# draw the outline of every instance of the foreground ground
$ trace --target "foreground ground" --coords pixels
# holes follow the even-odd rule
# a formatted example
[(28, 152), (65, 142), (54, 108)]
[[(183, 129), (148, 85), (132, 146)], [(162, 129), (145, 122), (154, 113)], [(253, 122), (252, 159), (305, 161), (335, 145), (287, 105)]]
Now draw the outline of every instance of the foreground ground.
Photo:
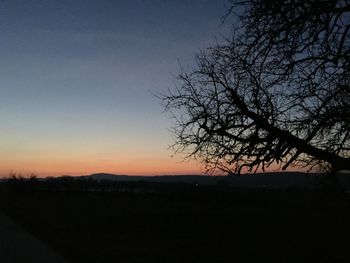
[(294, 191), (272, 191), (240, 190), (225, 196), (201, 193), (191, 194), (149, 194), (119, 193), (32, 191), (11, 191), (3, 188), (0, 192), (0, 209), (16, 222), (38, 237), (71, 262), (95, 263), (100, 262), (350, 262), (349, 240), (350, 230), (348, 206), (340, 200), (325, 194)]
[(0, 263), (48, 263), (46, 262), (54, 263), (66, 263), (63, 259), (42, 242), (19, 226), (6, 216), (0, 212)]

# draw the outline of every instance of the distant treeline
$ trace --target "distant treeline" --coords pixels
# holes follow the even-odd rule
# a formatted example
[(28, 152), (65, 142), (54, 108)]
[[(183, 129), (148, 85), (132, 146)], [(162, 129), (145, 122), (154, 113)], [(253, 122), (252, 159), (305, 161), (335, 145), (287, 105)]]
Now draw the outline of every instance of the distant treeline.
[(301, 206), (311, 206), (318, 205), (329, 202), (336, 194), (329, 188), (312, 188), (308, 189), (286, 188), (252, 188), (234, 187), (223, 183), (219, 181), (216, 185), (208, 185), (202, 184), (181, 182), (177, 183), (171, 183), (139, 181), (123, 181), (97, 180), (88, 176), (76, 177), (65, 176), (59, 177), (38, 178), (34, 176), (26, 177), (13, 175), (2, 180), (1, 184), (6, 191), (17, 193), (67, 193), (116, 194), (121, 196), (125, 195), (130, 196), (130, 195), (143, 196), (147, 198), (157, 198), (175, 200), (184, 200), (212, 202), (230, 202), (239, 203), (244, 206), (252, 203), (265, 206), (282, 206), (287, 204)]
[(76, 191), (106, 192), (129, 193), (131, 192), (136, 193), (160, 193), (197, 192), (231, 192), (233, 188), (220, 182), (215, 185), (206, 185), (202, 184), (181, 182), (177, 183), (151, 182), (142, 180), (136, 181), (123, 181), (101, 180), (96, 180), (89, 176), (73, 177), (69, 176), (55, 177), (39, 178), (35, 176), (26, 177), (13, 175), (2, 180), (3, 185), (12, 190), (29, 191), (51, 191), (55, 192)]

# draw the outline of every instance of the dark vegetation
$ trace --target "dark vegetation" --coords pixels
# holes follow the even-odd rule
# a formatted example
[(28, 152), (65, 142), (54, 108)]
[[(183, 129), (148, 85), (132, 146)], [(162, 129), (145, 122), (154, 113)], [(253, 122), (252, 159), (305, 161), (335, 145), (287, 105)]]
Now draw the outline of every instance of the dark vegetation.
[(179, 76), (179, 85), (162, 97), (165, 109), (170, 111), (176, 120), (174, 125), (175, 151), (185, 152), (190, 157), (201, 160), (208, 170), (221, 170), (231, 172), (260, 171), (272, 165), (279, 164), (281, 169), (286, 169), (292, 165), (323, 168), (335, 173), (341, 170), (350, 170), (350, 5), (349, 0), (230, 0), (231, 6), (227, 14), (225, 23), (232, 23), (232, 34), (227, 36), (224, 42), (210, 47), (198, 54), (196, 66), (189, 70), (183, 70)]
[(0, 209), (28, 230), (36, 235), (72, 262), (258, 262), (348, 262), (350, 258), (348, 247), (348, 239), (350, 232), (348, 205), (331, 192), (321, 188), (310, 190), (291, 188), (280, 189), (246, 188), (232, 188), (225, 185), (214, 185), (200, 186), (183, 183), (176, 184), (137, 182), (126, 183), (102, 182), (84, 179), (78, 180), (63, 178), (44, 180), (33, 177), (28, 179), (14, 177), (0, 183)]

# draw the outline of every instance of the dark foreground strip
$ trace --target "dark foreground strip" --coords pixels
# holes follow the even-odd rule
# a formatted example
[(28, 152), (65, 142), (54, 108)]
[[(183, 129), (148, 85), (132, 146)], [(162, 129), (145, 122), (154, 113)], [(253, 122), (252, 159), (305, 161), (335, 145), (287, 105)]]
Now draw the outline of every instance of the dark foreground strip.
[(67, 262), (49, 248), (43, 243), (35, 237), (27, 232), (19, 226), (12, 222), (8, 217), (1, 213), (0, 214), (0, 262), (4, 263), (66, 263)]

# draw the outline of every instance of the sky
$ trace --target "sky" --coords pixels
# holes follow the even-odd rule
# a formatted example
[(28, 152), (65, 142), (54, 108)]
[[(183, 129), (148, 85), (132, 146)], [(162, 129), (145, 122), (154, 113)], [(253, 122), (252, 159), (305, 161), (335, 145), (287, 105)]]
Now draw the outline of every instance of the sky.
[(32, 173), (40, 176), (75, 175), (103, 172), (134, 175), (199, 174), (203, 172), (196, 161), (183, 161), (184, 156), (180, 154), (172, 157), (173, 153), (168, 147), (174, 142), (170, 130), (172, 122), (169, 115), (165, 114), (158, 98), (153, 95), (174, 87), (181, 66), (186, 67), (193, 65), (196, 53), (214, 43), (228, 32), (229, 25), (222, 24), (222, 17), (227, 10), (227, 0), (70, 0), (1, 0), (0, 8), (0, 176), (6, 176), (12, 172), (24, 175)]

